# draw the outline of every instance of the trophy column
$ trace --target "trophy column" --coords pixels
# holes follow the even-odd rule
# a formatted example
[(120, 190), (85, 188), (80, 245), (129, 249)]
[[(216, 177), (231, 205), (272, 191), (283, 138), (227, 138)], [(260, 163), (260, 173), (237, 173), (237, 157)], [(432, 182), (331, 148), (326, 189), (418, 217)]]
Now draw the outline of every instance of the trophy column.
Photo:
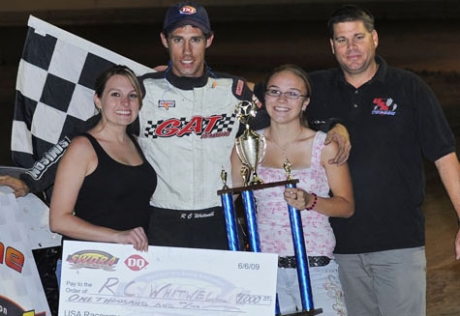
[(230, 189), (229, 191), (226, 183), (227, 179), (227, 174), (225, 170), (221, 170), (221, 178), (224, 184), (223, 189), (218, 193), (221, 197), (221, 199), (226, 226), (228, 241), (229, 249), (233, 251), (243, 250), (240, 248), (240, 242), (238, 232), (238, 225), (234, 203), (233, 198), (233, 193)]
[(226, 172), (222, 169), (221, 176), (225, 186), (218, 193), (221, 197), (226, 225), (229, 249), (234, 251), (245, 250), (240, 248), (241, 243), (240, 242), (238, 232), (238, 223), (233, 198), (233, 193), (241, 193), (243, 202), (248, 238), (249, 247), (252, 252), (261, 252), (260, 243), (257, 225), (256, 210), (255, 200), (254, 198), (253, 191), (244, 187), (232, 189), (229, 189), (226, 184)]
[[(314, 311), (314, 307), (310, 277), (308, 262), (308, 259), (305, 247), (305, 243), (300, 212), (299, 210), (292, 207), (293, 206), (288, 205), (292, 236), (297, 267), (297, 274), (299, 283), (299, 287), (303, 311)], [(294, 188), (296, 184), (286, 184), (286, 188)], [(307, 315), (316, 315), (315, 313)]]

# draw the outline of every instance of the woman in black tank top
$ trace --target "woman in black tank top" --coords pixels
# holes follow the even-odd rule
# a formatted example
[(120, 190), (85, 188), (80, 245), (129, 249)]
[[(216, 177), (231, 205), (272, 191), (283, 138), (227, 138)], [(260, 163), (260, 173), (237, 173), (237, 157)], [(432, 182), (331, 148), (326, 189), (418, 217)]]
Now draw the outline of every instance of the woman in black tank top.
[(150, 215), (149, 201), (156, 187), (157, 181), (156, 173), (152, 166), (147, 162), (134, 137), (127, 134), (127, 126), (136, 120), (142, 101), (142, 93), (135, 74), (126, 66), (113, 66), (100, 75), (96, 82), (94, 102), (100, 114), (100, 119), (96, 126), (80, 136), (75, 137), (60, 162), (57, 173), (50, 208), (50, 227), (52, 231), (62, 234), (65, 239), (69, 239), (127, 244), (132, 244), (135, 249), (146, 251), (148, 247), (146, 231)]

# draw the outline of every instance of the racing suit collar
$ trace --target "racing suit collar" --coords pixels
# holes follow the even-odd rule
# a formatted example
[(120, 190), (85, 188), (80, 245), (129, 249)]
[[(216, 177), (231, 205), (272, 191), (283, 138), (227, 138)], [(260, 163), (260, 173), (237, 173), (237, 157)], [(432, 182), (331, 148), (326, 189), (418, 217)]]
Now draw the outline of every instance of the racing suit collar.
[(209, 68), (205, 65), (206, 69), (201, 77), (181, 77), (176, 75), (172, 72), (170, 66), (165, 72), (165, 78), (175, 87), (184, 90), (193, 90), (194, 88), (201, 87), (205, 86), (208, 80), (209, 74)]

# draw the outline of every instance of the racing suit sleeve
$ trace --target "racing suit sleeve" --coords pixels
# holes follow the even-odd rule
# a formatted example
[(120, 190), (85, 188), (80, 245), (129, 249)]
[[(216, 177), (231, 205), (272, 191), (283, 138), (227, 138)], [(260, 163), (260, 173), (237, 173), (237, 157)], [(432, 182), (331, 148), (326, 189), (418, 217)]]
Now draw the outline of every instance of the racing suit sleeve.
[(20, 175), (20, 179), (26, 183), (29, 189), (29, 192), (36, 194), (40, 192), (49, 190), (52, 186), (56, 174), (58, 163), (71, 141), (68, 137), (65, 137), (47, 151), (43, 155), (39, 160), (35, 162), (33, 166)]

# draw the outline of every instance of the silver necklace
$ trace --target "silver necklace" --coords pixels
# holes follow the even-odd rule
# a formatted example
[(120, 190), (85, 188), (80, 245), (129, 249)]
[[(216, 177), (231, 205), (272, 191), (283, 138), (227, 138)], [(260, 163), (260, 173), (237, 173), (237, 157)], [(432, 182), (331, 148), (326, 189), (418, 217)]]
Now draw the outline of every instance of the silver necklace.
[(289, 142), (284, 146), (280, 146), (275, 140), (275, 139), (272, 134), (270, 130), (270, 132), (273, 143), (282, 151), (282, 154), (285, 159), (283, 165), (284, 170), (289, 169), (289, 171), (292, 167), (292, 164), (288, 158), (286, 154), (286, 151), (290, 145), (296, 142), (303, 131), (301, 127), (299, 134), (295, 137), (293, 141)]

